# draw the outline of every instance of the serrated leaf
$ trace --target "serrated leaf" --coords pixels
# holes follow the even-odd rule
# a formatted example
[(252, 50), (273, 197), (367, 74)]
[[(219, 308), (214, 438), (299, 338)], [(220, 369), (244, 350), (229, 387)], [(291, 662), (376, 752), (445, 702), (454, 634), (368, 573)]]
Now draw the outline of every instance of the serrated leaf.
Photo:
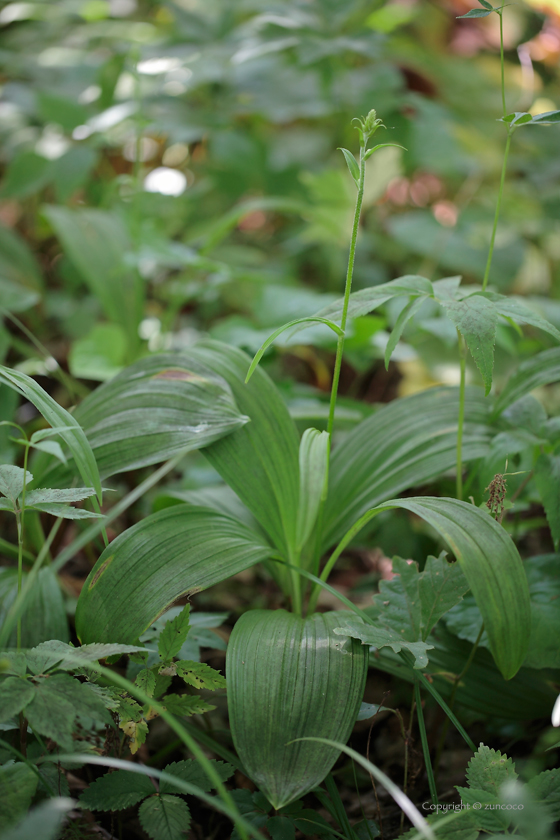
[(147, 517), (120, 535), (104, 550), (82, 589), (76, 611), (76, 627), (79, 638), (85, 643), (93, 641), (135, 642), (159, 615), (182, 595), (200, 591), (268, 557), (271, 550), (264, 538), (234, 519), (205, 508), (198, 508), (188, 505), (176, 505)]
[(185, 837), (191, 821), (190, 811), (186, 803), (176, 796), (165, 794), (161, 795), (157, 794), (147, 799), (140, 807), (138, 817), (143, 828), (153, 840), (180, 840)]
[[(201, 766), (196, 760), (184, 760), (171, 763), (164, 768), (165, 772), (170, 774), (185, 782), (195, 785), (205, 792), (207, 792), (215, 788), (215, 784), (209, 780)], [(212, 764), (222, 781), (226, 781), (234, 774), (234, 769), (231, 765), (224, 762), (212, 760)], [(160, 793), (181, 793), (180, 789), (167, 780), (162, 780), (160, 784)]]
[(500, 752), (481, 744), (479, 748), (467, 766), (466, 777), (470, 787), (481, 789), (497, 798), (500, 788), (506, 781), (518, 779), (513, 760)]
[(476, 827), (486, 832), (502, 832), (508, 825), (510, 821), (509, 815), (499, 809), (493, 809), (487, 806), (498, 804), (498, 799), (497, 795), (480, 788), (472, 788), (456, 787), (457, 790), (460, 795), (461, 799), (473, 812), (473, 822)]
[(156, 675), (152, 670), (144, 669), (139, 672), (135, 679), (135, 685), (144, 691), (149, 697), (153, 697), (156, 685)]
[(358, 164), (353, 154), (348, 150), (339, 146), (339, 150), (342, 151), (348, 167), (348, 169), (356, 185), (359, 186), (360, 173), (360, 169)]
[(491, 14), (491, 10), (477, 9), (473, 9), (465, 14), (457, 17), (457, 19), (472, 18), (482, 18), (486, 17)]
[(178, 615), (167, 623), (160, 635), (158, 643), (158, 651), (163, 662), (169, 662), (178, 654), (187, 637), (190, 627), (189, 620), (190, 606), (188, 603)]
[(169, 712), (178, 716), (191, 716), (195, 714), (203, 714), (216, 708), (205, 700), (197, 696), (172, 694), (167, 694), (162, 701)]
[(43, 489), (43, 488), (32, 490), (26, 495), (26, 505), (33, 506), (44, 503), (64, 503), (81, 501), (96, 494), (94, 488), (86, 487), (81, 488), (61, 489)]
[(560, 455), (554, 455), (543, 453), (538, 458), (534, 467), (534, 479), (544, 507), (554, 544), (557, 549), (560, 541)]
[(138, 722), (142, 719), (142, 707), (133, 699), (127, 696), (120, 696), (118, 699), (118, 707), (117, 709), (120, 721), (125, 722), (129, 721)]
[(421, 296), (411, 300), (401, 311), (390, 335), (386, 346), (384, 359), (386, 370), (388, 367), (390, 359), (400, 339), (405, 327), (408, 322), (415, 314), (428, 297)]
[(21, 678), (13, 676), (10, 676), (0, 682), (0, 723), (8, 720), (21, 711), (33, 700), (36, 692), (35, 686), (30, 682)]
[(16, 763), (0, 767), (0, 831), (2, 832), (14, 825), (17, 821), (28, 809), (37, 787), (37, 776), (29, 766), (23, 763)]
[(119, 724), (119, 726), (129, 739), (129, 747), (132, 754), (136, 754), (141, 745), (145, 743), (148, 733), (148, 724), (143, 720), (138, 721), (124, 721)]
[(154, 785), (149, 776), (123, 770), (119, 770), (107, 773), (89, 784), (88, 788), (80, 796), (80, 804), (89, 810), (96, 811), (115, 811), (130, 807), (148, 796), (152, 795), (155, 790)]
[(498, 310), (490, 301), (480, 295), (475, 294), (458, 301), (441, 301), (444, 311), (463, 336), (470, 352), (483, 378), (486, 394), (490, 393), (494, 361), (494, 349)]
[(53, 739), (62, 746), (69, 746), (72, 739), (73, 722), (78, 714), (90, 717), (105, 724), (112, 725), (113, 719), (100, 698), (92, 691), (87, 683), (81, 683), (76, 679), (63, 674), (40, 678), (37, 682), (35, 696), (24, 712), (31, 726), (41, 734)]
[(145, 651), (142, 647), (129, 645), (109, 644), (100, 644), (96, 643), (75, 647), (56, 640), (49, 640), (35, 647), (27, 653), (29, 669), (35, 674), (44, 672), (56, 665), (59, 670), (69, 671), (86, 665), (90, 662), (95, 662), (115, 655)]
[(556, 768), (551, 770), (547, 770), (535, 776), (528, 782), (528, 786), (536, 801), (543, 804), (552, 820), (556, 820), (560, 819), (560, 768)]
[(421, 641), (407, 641), (402, 635), (387, 627), (381, 626), (374, 626), (367, 624), (358, 616), (348, 613), (340, 612), (339, 626), (334, 628), (333, 632), (340, 636), (349, 637), (360, 640), (363, 645), (369, 645), (379, 649), (388, 646), (396, 653), (407, 649), (414, 657), (414, 669), (424, 669), (428, 663), (428, 651), (434, 646)]
[(30, 484), (33, 480), (33, 476), (28, 470), (25, 474), (24, 470), (16, 466), (8, 465), (0, 465), (0, 492), (9, 499), (14, 504), (21, 493), (25, 484)]
[(73, 507), (71, 505), (51, 503), (40, 503), (29, 506), (31, 509), (47, 513), (58, 518), (71, 519), (73, 520), (84, 519), (103, 518), (103, 514)]
[(266, 824), (266, 828), (269, 833), (272, 840), (295, 840), (295, 826), (293, 820), (286, 816), (279, 815), (269, 819)]
[(296, 544), (298, 548), (302, 548), (311, 534), (316, 521), (327, 475), (327, 463), (329, 443), (329, 435), (325, 432), (320, 432), (315, 429), (307, 429), (304, 433), (300, 442), (299, 455), (300, 478), (299, 503), (296, 532)]
[(224, 676), (210, 666), (204, 663), (193, 661), (181, 661), (177, 663), (177, 675), (181, 677), (187, 684), (199, 689), (215, 690), (226, 687), (226, 680)]

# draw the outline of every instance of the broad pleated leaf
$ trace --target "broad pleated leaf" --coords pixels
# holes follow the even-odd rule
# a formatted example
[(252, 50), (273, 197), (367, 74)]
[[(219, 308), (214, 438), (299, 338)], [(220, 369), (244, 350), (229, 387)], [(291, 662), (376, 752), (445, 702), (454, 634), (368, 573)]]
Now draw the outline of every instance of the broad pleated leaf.
[(327, 454), (329, 442), (329, 434), (313, 429), (307, 429), (302, 436), (299, 453), (300, 477), (300, 503), (298, 511), (297, 528), (297, 545), (299, 550), (304, 545), (311, 533), (317, 517), (321, 498), (324, 489), (327, 471)]
[[(323, 544), (325, 549), (341, 538), (346, 531), (366, 510), (406, 489), (419, 485), (454, 467), (456, 460), (457, 423), (459, 406), (459, 393), (457, 388), (433, 388), (419, 394), (397, 400), (383, 407), (353, 429), (341, 444), (334, 449), (330, 468), (329, 493), (324, 517), (325, 529)], [(489, 407), (478, 389), (468, 388), (466, 394), (466, 406), (463, 445), (463, 462), (487, 455), (491, 431), (487, 422)]]
[[(348, 317), (353, 318), (367, 314), (380, 306), (387, 301), (396, 296), (423, 295), (433, 296), (434, 290), (431, 282), (422, 276), (414, 275), (406, 275), (390, 282), (360, 290), (350, 295), (348, 311)], [(315, 314), (317, 316), (338, 322), (340, 322), (342, 316), (343, 298), (341, 298)]]
[(251, 359), (238, 349), (213, 341), (200, 344), (192, 351), (196, 358), (223, 377), (231, 387), (235, 401), (241, 412), (250, 418), (250, 422), (230, 435), (205, 448), (204, 455), (254, 515), (278, 548), (286, 553), (295, 546), (299, 490), (299, 440), (295, 425), (275, 385), (261, 368), (256, 369), (249, 383), (244, 383)]
[(560, 455), (553, 455), (544, 453), (540, 455), (535, 464), (534, 473), (535, 482), (544, 507), (554, 544), (557, 549), (560, 541)]
[(256, 534), (236, 520), (208, 509), (179, 504), (149, 516), (120, 535), (103, 552), (85, 583), (79, 599), (76, 614), (76, 629), (82, 642), (112, 642), (133, 643), (160, 614), (182, 595), (198, 592), (251, 566), (269, 555), (270, 549)]
[(0, 380), (31, 402), (38, 410), (51, 426), (58, 428), (58, 433), (63, 439), (73, 455), (77, 468), (85, 483), (93, 486), (100, 501), (102, 493), (98, 468), (92, 449), (84, 432), (75, 416), (71, 415), (54, 401), (34, 380), (21, 372), (0, 366)]
[[(98, 462), (100, 471), (104, 477), (166, 460), (184, 449), (197, 449), (208, 444), (242, 426), (247, 420), (238, 410), (233, 400), (230, 389), (224, 379), (194, 359), (189, 352), (159, 354), (145, 358), (128, 367), (110, 381), (100, 386), (79, 405), (73, 415), (85, 430)], [(63, 476), (63, 469), (58, 466), (55, 475)]]
[(344, 743), (349, 737), (361, 703), (366, 675), (366, 647), (353, 640), (336, 636), (333, 631), (340, 621), (340, 613), (315, 614), (305, 620), (285, 611), (252, 610), (244, 614), (235, 626), (228, 645), (226, 668), (230, 722), (235, 746), (250, 777), (277, 809), (302, 796), (322, 781), (338, 757), (338, 750), (312, 742), (287, 743), (303, 736), (335, 738)]
[(521, 397), (542, 385), (560, 381), (560, 348), (555, 347), (541, 352), (529, 359), (521, 363), (510, 377), (495, 403), (494, 414), (498, 414)]
[[(22, 615), (22, 647), (32, 647), (50, 639), (66, 642), (70, 638), (63, 598), (56, 576), (48, 566), (39, 571), (38, 578), (27, 600), (27, 604)], [(4, 622), (7, 612), (17, 595), (17, 569), (13, 567), (0, 568), (0, 627)], [(16, 632), (14, 628), (8, 643), (9, 648), (16, 645)], [(28, 573), (24, 573), (23, 579), (24, 583)]]
[(388, 501), (371, 512), (371, 517), (382, 510), (401, 508), (417, 515), (431, 525), (449, 545), (459, 563), (472, 591), (484, 620), (490, 648), (497, 665), (506, 680), (517, 674), (527, 652), (531, 623), (528, 582), (521, 558), (513, 542), (504, 529), (490, 515), (471, 504), (452, 499), (428, 497), (418, 497)]
[(494, 360), (494, 350), (496, 327), (498, 319), (498, 312), (496, 306), (481, 295), (475, 294), (461, 300), (451, 301), (441, 301), (447, 315), (463, 336), (470, 352), (480, 372), (484, 382), (486, 395), (491, 391)]

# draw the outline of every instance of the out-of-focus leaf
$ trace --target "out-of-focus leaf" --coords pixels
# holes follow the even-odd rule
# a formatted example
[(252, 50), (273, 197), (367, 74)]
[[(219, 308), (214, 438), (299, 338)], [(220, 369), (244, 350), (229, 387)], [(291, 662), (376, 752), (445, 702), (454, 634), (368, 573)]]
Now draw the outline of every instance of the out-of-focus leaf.
[(58, 428), (58, 432), (72, 452), (77, 468), (85, 483), (93, 486), (100, 502), (102, 493), (98, 467), (88, 439), (76, 419), (63, 408), (32, 379), (21, 372), (0, 366), (0, 380), (31, 402), (52, 426)]
[(43, 840), (55, 840), (58, 836), (65, 814), (74, 807), (76, 801), (63, 797), (56, 797), (32, 809), (26, 817), (14, 827), (3, 834), (2, 840), (35, 840), (39, 837)]
[(248, 370), (245, 381), (248, 382), (265, 351), (274, 341), (282, 333), (291, 328), (305, 324), (312, 324), (317, 323), (326, 325), (339, 336), (343, 334), (341, 328), (330, 320), (315, 316), (297, 319), (285, 324), (279, 328), (269, 336), (259, 349), (253, 359)]
[(459, 16), (458, 15), (458, 19), (467, 18), (482, 18), (486, 17), (491, 14), (491, 11), (482, 9), (473, 9), (463, 15)]
[(17, 466), (9, 465), (0, 465), (0, 493), (8, 498), (14, 505), (22, 492), (24, 485), (33, 482), (33, 476), (29, 471), (25, 471)]
[[(333, 452), (330, 470), (329, 493), (325, 510), (323, 546), (326, 550), (345, 534), (349, 522), (354, 522), (369, 508), (404, 490), (421, 484), (453, 467), (456, 462), (456, 443), (459, 402), (458, 388), (433, 388), (418, 394), (395, 401), (380, 409), (353, 429)], [(467, 388), (463, 445), (463, 461), (487, 455), (490, 436), (488, 423), (489, 407), (478, 389)]]
[(23, 199), (39, 191), (51, 180), (53, 167), (52, 162), (32, 151), (25, 150), (18, 153), (12, 160), (7, 169), (0, 190), (2, 197)]
[(521, 397), (540, 386), (558, 381), (560, 381), (560, 348), (551, 348), (535, 355), (531, 358), (524, 361), (519, 365), (510, 377), (495, 403), (494, 415), (498, 414)]
[(483, 292), (484, 296), (494, 304), (496, 309), (499, 314), (516, 322), (522, 324), (528, 324), (546, 332), (555, 338), (560, 342), (560, 331), (549, 321), (541, 316), (536, 312), (525, 304), (522, 299), (511, 296), (507, 297), (493, 292)]
[(551, 770), (546, 770), (529, 780), (528, 785), (532, 794), (539, 803), (543, 803), (551, 819), (556, 820), (560, 819), (560, 769), (556, 768)]
[(119, 324), (108, 323), (106, 324), (97, 324), (87, 336), (74, 342), (69, 353), (69, 366), (71, 374), (77, 378), (105, 381), (117, 375), (122, 369), (126, 361), (127, 345), (127, 335)]
[(0, 810), (0, 831), (4, 831), (14, 825), (21, 816), (25, 814), (30, 805), (37, 786), (37, 776), (29, 766), (23, 763), (16, 763), (0, 766), (0, 802), (2, 806)]
[[(69, 639), (69, 632), (63, 598), (56, 576), (49, 567), (44, 567), (39, 572), (36, 583), (29, 596), (25, 610), (22, 614), (22, 645), (30, 648), (49, 639), (60, 640), (66, 643)], [(0, 625), (2, 624), (10, 607), (17, 595), (17, 569), (10, 567), (0, 568)], [(10, 638), (9, 646), (16, 646), (16, 633), (14, 629)], [(24, 582), (28, 574), (24, 572), (23, 578)]]
[(365, 661), (366, 648), (355, 641), (335, 636), (332, 631), (340, 620), (340, 613), (314, 614), (305, 620), (283, 610), (270, 611), (252, 610), (243, 615), (236, 624), (229, 642), (226, 663), (230, 720), (235, 746), (247, 772), (276, 809), (297, 799), (322, 781), (338, 756), (338, 750), (308, 740), (287, 744), (295, 739), (309, 736), (324, 737), (335, 734), (344, 743), (348, 737), (355, 721), (362, 698), (366, 672)]
[(408, 322), (417, 312), (427, 298), (424, 296), (419, 296), (411, 300), (404, 308), (399, 315), (387, 343), (385, 351), (385, 367), (388, 368), (390, 359), (401, 337), (405, 327)]
[(544, 507), (554, 543), (556, 549), (560, 541), (560, 456), (542, 453), (537, 460), (534, 469), (534, 479)]
[(357, 187), (359, 183), (360, 173), (360, 169), (358, 164), (353, 154), (348, 150), (344, 148), (340, 148), (344, 156), (350, 173)]
[(236, 520), (207, 509), (181, 505), (169, 508), (145, 518), (115, 539), (103, 552), (90, 574), (81, 592), (76, 612), (76, 629), (82, 642), (111, 642), (134, 643), (147, 627), (181, 595), (198, 592), (269, 557), (270, 548), (253, 532)]

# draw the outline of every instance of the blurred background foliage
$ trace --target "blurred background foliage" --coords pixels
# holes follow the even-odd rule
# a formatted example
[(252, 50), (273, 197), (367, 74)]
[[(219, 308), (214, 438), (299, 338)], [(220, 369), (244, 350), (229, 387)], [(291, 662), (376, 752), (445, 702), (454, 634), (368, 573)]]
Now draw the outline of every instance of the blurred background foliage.
[[(341, 293), (355, 191), (337, 146), (357, 147), (350, 119), (375, 107), (387, 125), (386, 140), (407, 147), (382, 149), (368, 164), (365, 212), (358, 252), (355, 288), (375, 285), (409, 272), (434, 278), (461, 273), (471, 283), (482, 279), (494, 209), (505, 131), (500, 116), (498, 16), (457, 21), (473, 4), (468, 0), (288, 0), (237, 0), (226, 4), (216, 0), (38, 0), (6, 3), (0, 12), (1, 121), (0, 138), (0, 305), (18, 316), (49, 350), (46, 357), (10, 322), (0, 332), (0, 356), (31, 374), (53, 373), (52, 357), (76, 379), (75, 393), (82, 393), (147, 352), (190, 345), (205, 333), (252, 352), (281, 322), (312, 313)], [(514, 141), (491, 281), (500, 292), (520, 294), (560, 327), (560, 162), (556, 129), (538, 127), (517, 133)], [(395, 302), (374, 315), (356, 319), (348, 344), (342, 389), (351, 396), (380, 401), (439, 382), (457, 382), (456, 330), (427, 304), (405, 334), (387, 375), (380, 361), (390, 328), (403, 304)], [(560, 6), (558, 0), (529, 0), (510, 5), (504, 13), (508, 110), (540, 112), (559, 108)], [(275, 348), (265, 361), (292, 401), (313, 399), (329, 386), (333, 336), (318, 326)], [(541, 347), (542, 336), (521, 337), (502, 326), (498, 334), (497, 381), (519, 360)]]

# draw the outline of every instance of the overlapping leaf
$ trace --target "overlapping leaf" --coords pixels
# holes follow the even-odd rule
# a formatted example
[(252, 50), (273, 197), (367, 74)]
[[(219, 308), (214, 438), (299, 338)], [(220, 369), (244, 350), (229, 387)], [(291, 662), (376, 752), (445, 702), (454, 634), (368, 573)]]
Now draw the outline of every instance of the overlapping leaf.
[(105, 550), (92, 570), (81, 592), (76, 613), (76, 628), (82, 642), (110, 642), (133, 643), (159, 615), (180, 596), (200, 591), (243, 570), (268, 557), (271, 549), (264, 541), (240, 522), (211, 510), (187, 505), (177, 505), (149, 516), (119, 536)]

